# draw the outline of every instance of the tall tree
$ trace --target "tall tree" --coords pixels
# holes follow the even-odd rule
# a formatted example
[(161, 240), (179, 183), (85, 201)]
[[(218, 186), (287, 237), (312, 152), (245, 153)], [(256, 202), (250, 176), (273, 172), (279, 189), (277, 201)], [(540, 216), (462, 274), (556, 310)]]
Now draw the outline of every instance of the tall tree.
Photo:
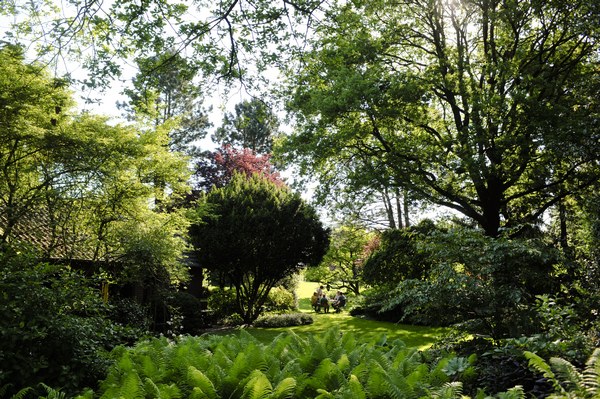
[(249, 177), (236, 173), (226, 186), (212, 190), (204, 196), (200, 210), (201, 220), (190, 228), (192, 240), (199, 254), (199, 259), (203, 267), (224, 273), (231, 284), (235, 287), (238, 310), (245, 322), (250, 323), (258, 317), (270, 290), (281, 279), (321, 260), (327, 248), (329, 236), (319, 220), (316, 211), (286, 187), (274, 184), (256, 174)]
[(218, 128), (212, 138), (216, 142), (222, 145), (231, 145), (251, 149), (254, 153), (266, 154), (271, 152), (272, 145), (274, 136), (276, 135), (279, 127), (279, 122), (276, 116), (266, 103), (258, 99), (253, 99), (250, 101), (243, 101), (235, 106), (235, 115), (228, 113), (224, 115), (222, 126)]
[(362, 282), (362, 272), (364, 263), (370, 254), (370, 247), (367, 245), (374, 236), (358, 226), (340, 226), (332, 232), (330, 246), (320, 265), (323, 272), (320, 277), (321, 282), (330, 284), (337, 289), (344, 288), (359, 296)]
[(136, 58), (152, 54), (160, 54), (167, 48), (192, 61), (206, 80), (240, 80), (249, 92), (270, 80), (271, 74), (264, 73), (269, 65), (285, 63), (290, 47), (298, 43), (289, 41), (293, 36), (301, 46), (307, 26), (313, 25), (319, 11), (327, 3), (320, 0), (286, 0), (274, 2), (270, 0), (239, 0), (207, 2), (156, 0), (138, 3), (122, 0), (109, 2), (76, 0), (67, 2), (49, 1), (15, 2), (0, 9), (0, 14), (10, 16), (10, 27), (3, 39), (13, 43), (21, 43), (37, 51), (38, 55), (54, 65), (64, 67), (65, 60), (74, 60), (91, 72), (80, 81), (88, 88), (109, 87)]
[(586, 1), (537, 1), (527, 2), (414, 0), (399, 3), (383, 0), (346, 3), (328, 15), (321, 26), (313, 46), (314, 50), (294, 76), (289, 106), (298, 114), (300, 128), (283, 147), (290, 160), (299, 161), (316, 173), (332, 169), (336, 163), (359, 157), (369, 158), (381, 170), (389, 170), (398, 182), (420, 198), (457, 211), (474, 221), (490, 236), (497, 236), (502, 227), (537, 221), (543, 213), (562, 199), (592, 184), (600, 177), (598, 114), (600, 104), (593, 95), (599, 88), (597, 27), (598, 9)]
[[(107, 119), (87, 114), (77, 115), (73, 112), (71, 94), (63, 81), (52, 78), (41, 65), (25, 63), (19, 48), (5, 47), (0, 50), (0, 126), (2, 138), (0, 145), (0, 244), (10, 243), (19, 239), (24, 233), (41, 244), (42, 255), (56, 258), (112, 261), (128, 259), (128, 265), (144, 251), (147, 258), (154, 258), (153, 266), (168, 269), (174, 279), (183, 279), (184, 275), (176, 261), (184, 246), (181, 238), (187, 227), (180, 215), (158, 215), (149, 205), (149, 200), (161, 194), (151, 182), (161, 180), (172, 194), (188, 190), (186, 159), (166, 150), (167, 131), (159, 127), (142, 131), (135, 127), (111, 124)], [(136, 257), (132, 255), (134, 246), (127, 238), (139, 235)], [(150, 266), (150, 262), (145, 262), (136, 266)], [(40, 227), (39, 232), (31, 227)]]
[(198, 141), (204, 138), (210, 125), (207, 115), (207, 111), (203, 108), (203, 95), (196, 79), (198, 71), (192, 64), (177, 53), (170, 50), (155, 56), (145, 57), (139, 57), (136, 61), (139, 71), (132, 82), (133, 88), (124, 89), (124, 93), (129, 97), (129, 103), (119, 105), (128, 112), (130, 119), (140, 118), (147, 119), (156, 126), (164, 124), (168, 121), (175, 120), (175, 125), (169, 133), (169, 147), (174, 151), (178, 151), (191, 155), (199, 155)]
[(226, 145), (213, 152), (207, 153), (204, 158), (197, 162), (195, 169), (195, 173), (196, 187), (203, 191), (207, 191), (214, 187), (218, 188), (223, 187), (229, 183), (235, 173), (239, 173), (248, 177), (257, 174), (275, 184), (280, 185), (284, 184), (281, 177), (270, 162), (270, 154), (258, 155), (248, 148), (241, 149), (237, 149), (229, 145)]

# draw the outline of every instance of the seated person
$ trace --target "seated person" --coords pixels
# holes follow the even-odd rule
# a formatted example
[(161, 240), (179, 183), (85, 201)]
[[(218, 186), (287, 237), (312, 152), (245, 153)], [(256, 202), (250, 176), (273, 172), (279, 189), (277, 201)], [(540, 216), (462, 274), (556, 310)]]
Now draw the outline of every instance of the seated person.
[(346, 298), (344, 294), (340, 291), (338, 291), (334, 300), (332, 303), (332, 307), (339, 313), (341, 310), (346, 304)]
[(319, 312), (320, 308), (319, 305), (319, 297), (316, 291), (315, 291), (312, 296), (311, 299), (311, 305), (316, 312)]
[(324, 311), (324, 313), (329, 313), (329, 301), (326, 295), (324, 294), (323, 294), (320, 299), (319, 305)]

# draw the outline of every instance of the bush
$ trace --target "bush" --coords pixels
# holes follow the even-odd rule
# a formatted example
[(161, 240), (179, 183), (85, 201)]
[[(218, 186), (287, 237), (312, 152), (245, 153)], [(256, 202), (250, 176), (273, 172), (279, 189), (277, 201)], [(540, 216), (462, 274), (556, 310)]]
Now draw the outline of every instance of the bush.
[(182, 334), (198, 334), (201, 330), (210, 326), (213, 320), (212, 319), (208, 312), (203, 312), (202, 306), (203, 305), (200, 299), (186, 292), (180, 291), (174, 291), (169, 294), (166, 301), (172, 319), (178, 319), (180, 325), (179, 332)]
[(268, 311), (288, 311), (292, 310), (297, 309), (296, 299), (293, 293), (280, 286), (281, 287), (275, 287), (270, 290), (268, 297), (264, 304), (265, 309)]
[(84, 386), (94, 386), (106, 372), (110, 362), (103, 354), (121, 343), (129, 343), (144, 335), (144, 330), (131, 328), (110, 320), (112, 310), (110, 305), (104, 303), (100, 297), (99, 286), (92, 288), (93, 282), (65, 266), (40, 264), (31, 258), (4, 253), (0, 253), (0, 361), (2, 365), (0, 373), (0, 387), (11, 383), (9, 395), (24, 387), (38, 387), (41, 382), (54, 387), (61, 387), (69, 394)]
[(264, 315), (259, 317), (253, 324), (256, 327), (264, 327), (268, 328), (285, 327), (305, 325), (312, 324), (314, 319), (309, 314), (301, 313), (288, 313), (286, 314), (278, 314)]
[(221, 320), (229, 316), (230, 316), (238, 311), (236, 301), (235, 290), (223, 289), (218, 288), (211, 291), (208, 300), (208, 308), (212, 313), (215, 320)]
[(398, 315), (401, 321), (413, 324), (440, 325), (457, 325), (471, 333), (484, 334), (497, 338), (534, 334), (541, 330), (533, 308), (535, 296), (557, 290), (557, 282), (552, 276), (558, 261), (557, 253), (539, 240), (529, 239), (490, 238), (475, 230), (457, 229), (429, 234), (419, 245), (427, 247), (432, 266), (425, 279), (405, 279), (392, 291), (387, 293), (387, 299), (382, 295), (373, 295), (365, 305), (388, 315)]

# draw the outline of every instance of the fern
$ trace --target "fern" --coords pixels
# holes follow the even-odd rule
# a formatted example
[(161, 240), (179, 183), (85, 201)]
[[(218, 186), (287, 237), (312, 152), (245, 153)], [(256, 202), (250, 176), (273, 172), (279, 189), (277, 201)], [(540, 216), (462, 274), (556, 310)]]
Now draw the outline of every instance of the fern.
[(363, 386), (359, 380), (358, 377), (353, 374), (349, 377), (347, 386), (348, 398), (355, 399), (366, 399), (367, 395), (365, 390)]
[(337, 366), (338, 370), (343, 373), (349, 370), (351, 365), (347, 353), (346, 355), (345, 353), (341, 355), (337, 361)]
[(318, 389), (317, 392), (319, 395), (314, 398), (316, 399), (335, 399), (335, 396), (330, 393), (324, 389)]
[(396, 373), (393, 369), (390, 372), (386, 373), (384, 380), (386, 380), (384, 384), (387, 389), (387, 394), (390, 398), (395, 399), (408, 399), (417, 397), (413, 388), (400, 373)]
[(590, 393), (594, 396), (600, 396), (600, 348), (596, 348), (586, 363), (586, 366), (583, 372), (583, 377), (584, 383)]
[(271, 396), (272, 399), (288, 399), (293, 397), (297, 385), (296, 378), (288, 377), (279, 382), (279, 383), (275, 388)]
[(47, 395), (45, 396), (40, 396), (39, 399), (65, 399), (67, 398), (67, 394), (63, 392), (60, 391), (60, 389), (55, 389), (47, 385), (42, 382), (40, 385), (45, 390)]
[(600, 348), (596, 348), (586, 363), (586, 366), (583, 372), (579, 372), (571, 363), (561, 358), (552, 357), (548, 363), (537, 355), (531, 352), (525, 352), (525, 356), (529, 359), (529, 365), (537, 371), (542, 373), (553, 385), (558, 395), (551, 396), (557, 398), (563, 397), (586, 398), (597, 398), (599, 395), (600, 377), (600, 365), (598, 361), (600, 357)]
[(525, 399), (526, 397), (525, 393), (522, 386), (515, 386), (507, 391), (497, 394), (498, 399)]
[(462, 398), (462, 391), (463, 387), (461, 382), (449, 382), (438, 388), (434, 390), (430, 393), (431, 397), (437, 399), (445, 399)]
[(345, 378), (336, 365), (331, 359), (327, 358), (322, 361), (314, 372), (311, 378), (312, 383), (311, 385), (315, 388), (321, 387), (331, 391), (338, 389), (345, 382)]
[(159, 384), (158, 387), (160, 392), (160, 396), (158, 396), (162, 399), (178, 399), (182, 397), (182, 394), (179, 388), (173, 383), (171, 384)]
[(367, 378), (366, 387), (369, 397), (387, 397), (386, 380), (386, 373), (377, 362), (371, 362), (366, 366), (369, 370)]
[(570, 391), (582, 395), (587, 391), (584, 382), (583, 375), (579, 373), (575, 366), (566, 360), (561, 358), (553, 357), (549, 361), (552, 368), (555, 372), (557, 380), (563, 380), (561, 386), (564, 386), (565, 391), (569, 392)]
[(206, 376), (203, 372), (197, 369), (193, 366), (189, 366), (187, 374), (187, 381), (190, 386), (194, 388), (199, 388), (204, 394), (206, 398), (211, 399), (216, 399), (218, 396), (214, 386), (212, 382)]
[[(33, 388), (29, 387), (27, 387), (20, 390), (10, 398), (13, 399), (23, 399), (29, 393), (33, 391)], [(3, 387), (4, 391), (5, 390), (9, 387), (13, 385), (9, 384), (8, 384)]]
[(533, 352), (525, 351), (524, 355), (529, 361), (529, 366), (539, 372), (553, 384), (554, 388), (562, 393), (566, 393), (560, 384), (550, 366), (545, 360)]
[(144, 390), (146, 394), (153, 398), (161, 398), (161, 396), (160, 391), (158, 387), (151, 378), (147, 377), (146, 377), (144, 381)]
[(272, 386), (270, 382), (264, 374), (260, 370), (256, 370), (251, 373), (249, 381), (245, 385), (243, 390), (242, 399), (265, 399), (269, 397), (273, 391)]
[(111, 386), (101, 397), (101, 399), (107, 399), (122, 398), (133, 399), (142, 398), (145, 396), (143, 390), (142, 383), (137, 373), (133, 370), (125, 374), (120, 384)]

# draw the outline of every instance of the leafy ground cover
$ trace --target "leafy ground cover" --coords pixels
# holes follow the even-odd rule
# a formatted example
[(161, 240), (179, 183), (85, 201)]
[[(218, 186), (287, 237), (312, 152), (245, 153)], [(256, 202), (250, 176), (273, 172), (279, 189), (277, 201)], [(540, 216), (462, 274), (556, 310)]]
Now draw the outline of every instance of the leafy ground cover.
[[(429, 347), (443, 336), (449, 330), (445, 328), (439, 328), (398, 324), (350, 316), (347, 310), (337, 313), (332, 312), (327, 314), (314, 312), (310, 305), (310, 297), (316, 288), (316, 283), (301, 281), (297, 290), (297, 294), (299, 298), (299, 310), (306, 313), (310, 313), (314, 320), (313, 324), (291, 327), (269, 328), (250, 328), (244, 329), (262, 343), (267, 344), (274, 340), (279, 334), (290, 331), (301, 336), (316, 335), (322, 335), (332, 329), (338, 329), (342, 334), (350, 332), (359, 342), (368, 343), (380, 342), (383, 340), (392, 341), (400, 339), (409, 347), (424, 349)], [(233, 332), (229, 331), (223, 334), (230, 334)], [(238, 329), (232, 333), (239, 333)]]

